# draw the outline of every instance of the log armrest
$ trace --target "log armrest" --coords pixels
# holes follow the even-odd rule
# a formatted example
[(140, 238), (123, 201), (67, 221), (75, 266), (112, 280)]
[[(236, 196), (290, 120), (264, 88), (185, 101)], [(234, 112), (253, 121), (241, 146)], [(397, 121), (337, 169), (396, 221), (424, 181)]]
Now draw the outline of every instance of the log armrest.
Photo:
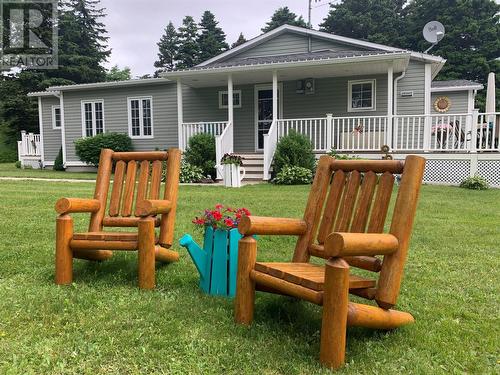
[(137, 203), (136, 212), (137, 216), (143, 217), (153, 215), (164, 214), (168, 213), (171, 209), (172, 205), (171, 201), (167, 200), (144, 200)]
[(330, 257), (359, 256), (365, 256), (384, 255), (393, 253), (397, 251), (399, 247), (399, 241), (393, 234), (367, 233), (344, 233), (336, 232), (330, 234), (327, 238), (324, 244), (324, 254)]
[(305, 233), (307, 229), (307, 225), (306, 222), (300, 219), (251, 216), (244, 216), (240, 221), (238, 228), (239, 232), (245, 236), (256, 235), (300, 235)]
[(100, 209), (101, 204), (98, 199), (67, 198), (61, 198), (56, 202), (55, 207), (56, 212), (59, 214), (75, 213), (96, 212)]

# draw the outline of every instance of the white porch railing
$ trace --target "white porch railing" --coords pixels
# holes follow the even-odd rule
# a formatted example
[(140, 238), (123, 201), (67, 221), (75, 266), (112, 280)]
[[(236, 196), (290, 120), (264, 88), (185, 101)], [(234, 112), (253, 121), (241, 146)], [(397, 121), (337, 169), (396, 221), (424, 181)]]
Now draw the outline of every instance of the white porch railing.
[(269, 179), (269, 173), (277, 143), (281, 137), (287, 135), (292, 130), (309, 137), (315, 152), (327, 152), (333, 148), (340, 153), (347, 152), (379, 152), (383, 145), (388, 145), (392, 151), (409, 152), (499, 152), (499, 123), (500, 113), (474, 113), (460, 114), (412, 115), (376, 116), (334, 117), (330, 115), (320, 118), (278, 119), (272, 124), (268, 134), (264, 136), (264, 179)]
[(193, 136), (197, 134), (203, 133), (207, 133), (211, 134), (216, 137), (222, 134), (226, 128), (229, 123), (226, 121), (219, 121), (215, 122), (199, 122), (183, 123), (181, 129), (182, 127), (182, 143), (180, 146), (184, 151), (188, 146), (189, 139)]
[(280, 122), (274, 119), (269, 129), (268, 133), (264, 135), (263, 140), (264, 145), (263, 156), (263, 180), (270, 180), (270, 169), (277, 144), (278, 140), (278, 129)]
[(18, 153), (19, 161), (23, 157), (41, 157), (41, 149), (40, 134), (28, 133), (25, 131), (21, 131), (21, 141), (17, 141), (18, 147)]
[(220, 135), (216, 135), (215, 139), (216, 141), (216, 160), (217, 178), (222, 180), (222, 169), (221, 160), (225, 153), (233, 153), (233, 128), (232, 123), (228, 122), (222, 133)]

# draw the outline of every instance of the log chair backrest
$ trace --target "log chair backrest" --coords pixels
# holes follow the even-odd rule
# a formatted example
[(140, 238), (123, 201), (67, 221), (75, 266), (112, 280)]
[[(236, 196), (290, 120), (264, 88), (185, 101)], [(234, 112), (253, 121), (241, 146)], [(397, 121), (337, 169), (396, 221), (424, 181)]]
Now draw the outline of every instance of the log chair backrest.
[[(99, 211), (92, 214), (88, 231), (101, 231), (103, 226), (112, 227), (133, 227), (137, 226), (139, 219), (136, 212), (137, 203), (145, 199), (160, 199), (162, 176), (165, 175), (165, 184), (163, 199), (170, 201), (172, 205), (170, 212), (156, 219), (155, 226), (160, 227), (159, 243), (166, 248), (171, 246), (173, 239), (179, 179), (181, 151), (173, 148), (166, 151), (142, 152), (115, 152), (109, 149), (102, 149), (99, 163), (94, 198), (101, 202), (101, 207)], [(110, 190), (110, 185), (113, 163), (115, 163), (114, 181)], [(109, 206), (107, 206), (109, 192)]]
[[(371, 257), (352, 257), (347, 261), (352, 265), (380, 273), (375, 294), (373, 296), (381, 307), (389, 307), (395, 304), (398, 295), (418, 200), (418, 195), (422, 181), (425, 164), (425, 159), (417, 156), (408, 156), (405, 161), (382, 160), (378, 161), (368, 160), (336, 160), (328, 156), (321, 156), (304, 215), (304, 219), (308, 225), (308, 231), (298, 239), (293, 258), (293, 262), (308, 262), (311, 255), (322, 256), (321, 252), (322, 246), (328, 234), (334, 231), (341, 232), (354, 232), (383, 233), (396, 175), (401, 173), (401, 179), (391, 221), (389, 232), (398, 238), (400, 246), (396, 253), (385, 256), (382, 261)], [(367, 262), (370, 267), (364, 267)]]

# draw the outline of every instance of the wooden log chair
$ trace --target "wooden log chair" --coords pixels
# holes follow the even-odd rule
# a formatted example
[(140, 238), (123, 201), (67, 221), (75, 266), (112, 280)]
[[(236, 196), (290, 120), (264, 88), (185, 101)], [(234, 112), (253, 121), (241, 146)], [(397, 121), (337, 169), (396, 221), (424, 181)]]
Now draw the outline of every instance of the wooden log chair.
[[(244, 236), (239, 242), (239, 263), (235, 304), (235, 319), (237, 323), (248, 325), (253, 321), (255, 290), (287, 295), (308, 301), (323, 306), (320, 351), (320, 362), (331, 368), (340, 368), (345, 362), (346, 326), (359, 326), (377, 329), (392, 329), (415, 321), (411, 314), (390, 309), (395, 305), (399, 292), (426, 159), (409, 155), (404, 162), (391, 160), (373, 161), (355, 160), (341, 161), (323, 155), (320, 159), (305, 211), (303, 219), (273, 218), (251, 216), (242, 218), (238, 229)], [(287, 263), (268, 263), (256, 262), (257, 242), (253, 236), (260, 235), (298, 235), (292, 262)], [(402, 174), (388, 234), (383, 232), (396, 174)], [(350, 274), (350, 267), (355, 267), (379, 274), (378, 281)], [(371, 300), (375, 300), (378, 306), (349, 302), (349, 293)], [(326, 259), (325, 266), (309, 263), (310, 255)]]
[[(139, 287), (143, 289), (153, 289), (155, 285), (155, 261), (170, 262), (176, 261), (180, 258), (177, 252), (170, 250), (173, 240), (179, 180), (181, 152), (177, 148), (162, 152), (115, 152), (108, 148), (101, 151), (94, 195), (94, 199), (60, 198), (54, 207), (59, 215), (56, 222), (55, 284), (71, 284), (73, 277), (73, 258), (100, 261), (109, 259), (112, 255), (112, 250), (138, 251), (138, 271)], [(69, 213), (91, 213), (88, 233), (73, 233), (73, 221)], [(138, 227), (136, 232), (119, 232), (103, 231), (103, 227)], [(106, 211), (113, 163), (115, 163), (114, 179), (111, 190), (107, 216)], [(163, 199), (160, 199), (163, 172), (166, 167)], [(155, 233), (155, 227), (159, 227), (159, 237)]]

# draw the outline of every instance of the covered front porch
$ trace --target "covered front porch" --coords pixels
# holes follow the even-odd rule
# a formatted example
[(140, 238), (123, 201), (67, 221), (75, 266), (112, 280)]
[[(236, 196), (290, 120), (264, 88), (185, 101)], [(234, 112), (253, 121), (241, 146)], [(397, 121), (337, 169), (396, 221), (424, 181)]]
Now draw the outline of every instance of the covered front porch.
[(181, 148), (186, 149), (190, 137), (198, 133), (212, 133), (216, 138), (217, 162), (226, 153), (262, 153), (263, 180), (269, 180), (272, 161), (278, 140), (283, 136), (294, 130), (309, 137), (316, 153), (325, 153), (333, 148), (340, 153), (379, 153), (383, 145), (389, 146), (391, 153), (454, 152), (498, 151), (498, 123), (496, 114), (481, 114), (477, 112), (450, 114), (430, 114), (429, 105), (413, 114), (397, 114), (394, 101), (398, 79), (408, 66), (409, 56), (404, 52), (392, 53), (379, 53), (348, 57), (319, 57), (315, 60), (247, 66), (240, 65), (225, 67), (223, 62), (213, 67), (200, 67), (185, 71), (167, 73), (166, 77), (177, 81), (179, 144)]

